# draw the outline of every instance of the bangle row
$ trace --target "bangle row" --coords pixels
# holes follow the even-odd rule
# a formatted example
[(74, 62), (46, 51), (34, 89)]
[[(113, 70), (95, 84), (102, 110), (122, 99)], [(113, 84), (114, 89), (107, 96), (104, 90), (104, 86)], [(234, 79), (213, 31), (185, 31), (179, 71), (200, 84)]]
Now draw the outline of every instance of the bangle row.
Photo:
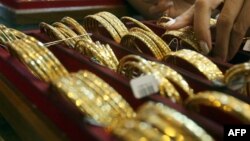
[(117, 69), (117, 72), (131, 79), (132, 78), (142, 76), (140, 75), (150, 74), (154, 75), (156, 78), (160, 83), (159, 87), (160, 89), (160, 94), (169, 97), (172, 101), (176, 102), (181, 103), (182, 99), (180, 96), (179, 92), (176, 90), (175, 85), (176, 85), (185, 92), (188, 97), (192, 97), (193, 95), (193, 90), (179, 73), (168, 67), (164, 65), (154, 62), (148, 61), (139, 56), (133, 55), (130, 55), (126, 56), (121, 59)]

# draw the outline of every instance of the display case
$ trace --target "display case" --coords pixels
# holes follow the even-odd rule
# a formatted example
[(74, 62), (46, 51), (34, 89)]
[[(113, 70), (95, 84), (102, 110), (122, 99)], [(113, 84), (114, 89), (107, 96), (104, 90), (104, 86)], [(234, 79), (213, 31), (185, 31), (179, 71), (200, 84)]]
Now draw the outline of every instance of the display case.
[[(70, 140), (74, 141), (81, 140), (89, 140), (112, 141), (116, 140), (105, 128), (95, 125), (90, 124), (84, 119), (84, 115), (71, 103), (52, 88), (50, 84), (44, 82), (35, 77), (18, 59), (13, 56), (4, 48), (0, 48), (0, 90), (1, 102), (0, 111), (21, 138), (26, 141), (32, 140)], [(219, 141), (223, 139), (223, 125), (235, 123), (242, 124), (241, 122), (233, 118), (208, 107), (204, 107), (203, 111), (199, 113), (194, 112), (187, 109), (182, 105), (173, 102), (167, 98), (156, 94), (140, 99), (136, 99), (133, 94), (129, 83), (129, 79), (93, 61), (92, 59), (81, 54), (72, 49), (68, 48), (60, 44), (58, 45), (50, 46), (49, 49), (61, 62), (69, 72), (76, 72), (80, 70), (89, 70), (105, 81), (110, 85), (135, 109), (147, 101), (157, 101), (177, 110), (191, 119), (206, 130), (214, 139)], [(93, 33), (91, 37), (94, 41), (98, 41), (109, 44), (116, 55), (118, 59), (130, 54), (136, 54), (152, 61), (158, 62), (171, 67), (182, 75), (188, 83), (194, 90), (195, 93), (202, 91), (209, 90), (220, 91), (233, 96), (249, 104), (250, 98), (239, 93), (231, 90), (226, 87), (218, 85), (204, 78), (203, 75), (196, 71), (184, 61), (173, 58), (167, 61), (160, 61), (149, 55), (143, 54), (139, 52), (123, 46), (117, 43), (107, 36)], [(48, 36), (38, 30), (32, 30), (24, 32), (32, 36), (44, 43), (53, 41)], [(157, 34), (161, 36), (166, 31), (162, 28), (157, 26), (154, 21), (144, 21), (143, 23), (149, 27)], [(239, 63), (249, 59), (250, 54), (241, 50), (234, 59), (233, 63)], [(232, 63), (219, 62), (210, 57), (210, 59), (224, 72), (232, 66)], [(134, 26), (133, 23), (127, 22), (125, 26), (130, 27)], [(78, 5), (80, 1), (73, 1), (71, 5)], [(52, 5), (56, 4), (59, 1), (51, 1)], [(34, 8), (39, 3), (33, 2)], [(26, 4), (21, 4), (21, 7), (26, 8)], [(102, 26), (98, 27), (105, 32)], [(113, 4), (111, 1), (106, 4)], [(65, 4), (69, 1), (65, 0)], [(94, 4), (96, 2), (90, 1)]]

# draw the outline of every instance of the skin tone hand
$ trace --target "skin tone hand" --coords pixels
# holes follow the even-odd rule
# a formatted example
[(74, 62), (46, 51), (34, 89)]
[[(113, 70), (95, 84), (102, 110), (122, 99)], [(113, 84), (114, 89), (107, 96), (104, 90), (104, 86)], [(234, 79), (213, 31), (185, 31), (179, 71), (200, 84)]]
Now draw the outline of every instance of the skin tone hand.
[(181, 28), (189, 25), (193, 25), (195, 33), (199, 41), (200, 46), (204, 49), (203, 53), (207, 55), (211, 49), (212, 56), (213, 56), (219, 60), (224, 61), (228, 61), (232, 59), (235, 55), (239, 49), (242, 41), (250, 25), (250, 18), (248, 18), (249, 11), (250, 5), (250, 0), (225, 0), (224, 5), (220, 14), (217, 21), (216, 30), (216, 43), (214, 48), (212, 49), (211, 37), (209, 21), (210, 19), (212, 10), (216, 9), (223, 1), (221, 0), (196, 0), (195, 4), (191, 6), (188, 10), (181, 15), (170, 21), (165, 28), (172, 30)]
[(149, 12), (152, 14), (156, 14), (160, 16), (162, 15), (162, 13), (167, 16), (173, 18), (178, 16), (188, 9), (192, 4), (193, 0), (143, 0), (146, 2), (152, 4), (151, 8), (150, 6), (149, 8)]

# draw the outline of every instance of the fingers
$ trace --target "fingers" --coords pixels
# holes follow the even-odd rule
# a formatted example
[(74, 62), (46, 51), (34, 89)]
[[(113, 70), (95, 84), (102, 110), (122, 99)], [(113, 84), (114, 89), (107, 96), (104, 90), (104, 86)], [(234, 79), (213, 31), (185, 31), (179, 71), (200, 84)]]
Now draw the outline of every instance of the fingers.
[(243, 6), (236, 20), (231, 32), (231, 36), (229, 42), (229, 49), (228, 53), (227, 60), (231, 60), (235, 55), (239, 49), (243, 39), (247, 31), (250, 26), (250, 22), (249, 18), (247, 18), (249, 15), (250, 2), (249, 0), (245, 0), (243, 4)]
[(194, 6), (191, 6), (188, 10), (181, 15), (176, 18), (177, 19), (170, 20), (170, 21), (166, 23), (164, 27), (169, 30), (173, 30), (185, 27), (186, 26), (191, 25), (193, 20), (194, 10)]
[(211, 15), (211, 1), (203, 0), (197, 0), (195, 4), (195, 10), (196, 12), (194, 14), (194, 31), (198, 40), (200, 47), (202, 52), (200, 53), (204, 54), (208, 54), (212, 47), (211, 40), (210, 25), (209, 23)]
[(224, 61), (226, 61), (228, 53), (229, 53), (228, 48), (229, 46), (230, 34), (232, 30), (234, 22), (239, 13), (241, 8), (244, 1), (245, 0), (226, 0), (223, 8), (218, 19), (216, 27), (216, 41), (215, 48), (213, 48), (212, 53), (213, 56), (218, 59)]

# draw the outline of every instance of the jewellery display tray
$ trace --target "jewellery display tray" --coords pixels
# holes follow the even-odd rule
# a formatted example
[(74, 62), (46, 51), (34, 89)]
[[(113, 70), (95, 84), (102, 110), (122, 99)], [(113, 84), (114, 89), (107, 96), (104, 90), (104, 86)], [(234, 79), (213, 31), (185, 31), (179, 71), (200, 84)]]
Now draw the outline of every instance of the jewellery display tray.
[[(93, 125), (89, 123), (84, 119), (84, 115), (70, 102), (54, 90), (53, 90), (49, 84), (38, 79), (16, 58), (10, 55), (8, 51), (1, 47), (0, 48), (0, 112), (15, 130), (22, 140), (29, 141), (51, 140), (55, 141), (64, 140), (70, 140), (74, 141), (83, 140), (114, 141), (118, 140), (103, 128), (97, 125)], [(146, 101), (154, 101), (161, 102), (177, 110), (192, 119), (203, 128), (218, 141), (223, 140), (223, 124), (236, 124), (240, 122), (218, 111), (206, 107), (199, 113), (187, 110), (185, 107), (174, 103), (168, 99), (158, 94), (154, 94), (142, 99), (136, 99), (133, 95), (129, 83), (129, 79), (109, 69), (94, 62), (89, 58), (61, 44), (48, 47), (61, 62), (69, 72), (75, 72), (79, 70), (88, 70), (94, 73), (105, 81), (121, 94), (124, 98), (135, 110)], [(221, 91), (234, 96), (250, 104), (250, 98), (224, 87), (215, 85), (214, 83), (205, 79), (206, 78), (186, 62), (173, 58), (168, 61), (160, 61), (164, 64), (174, 69), (183, 76), (196, 93), (201, 91), (210, 90), (214, 90)], [(137, 54), (149, 60), (160, 62), (154, 58), (149, 55), (138, 52), (122, 46), (113, 41), (109, 36), (105, 36), (93, 33), (91, 37), (94, 40), (109, 44), (118, 58), (119, 59), (128, 54)], [(44, 34), (38, 30), (24, 31), (44, 43), (52, 41)], [(240, 51), (233, 60), (232, 63), (240, 63), (250, 58), (249, 52)], [(143, 22), (160, 36), (164, 33), (164, 29), (160, 28), (150, 21)], [(224, 72), (234, 64), (226, 63), (219, 62), (212, 58), (209, 58)], [(133, 23), (127, 23), (127, 26), (133, 26)]]

